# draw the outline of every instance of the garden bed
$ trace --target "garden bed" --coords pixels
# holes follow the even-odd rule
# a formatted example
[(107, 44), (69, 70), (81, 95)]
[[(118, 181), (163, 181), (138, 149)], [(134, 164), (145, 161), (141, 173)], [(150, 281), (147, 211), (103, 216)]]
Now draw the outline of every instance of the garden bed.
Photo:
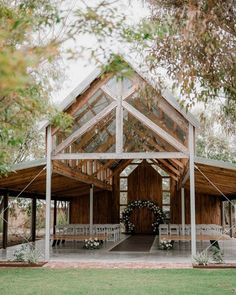
[(213, 264), (203, 265), (199, 265), (193, 264), (193, 268), (208, 269), (229, 269), (236, 268), (236, 263), (227, 263), (217, 264), (211, 263)]
[(25, 262), (11, 261), (0, 261), (0, 268), (3, 267), (41, 267), (47, 263), (48, 262), (44, 262), (30, 263)]

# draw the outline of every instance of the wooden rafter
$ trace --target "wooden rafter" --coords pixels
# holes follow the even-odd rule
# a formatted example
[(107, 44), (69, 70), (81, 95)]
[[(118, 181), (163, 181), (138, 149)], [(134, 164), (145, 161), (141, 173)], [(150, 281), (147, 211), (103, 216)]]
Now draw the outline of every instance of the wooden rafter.
[(127, 160), (122, 161), (122, 163), (117, 166), (113, 171), (112, 174), (109, 175), (108, 178), (111, 178), (116, 175), (121, 173), (132, 161), (132, 159)]
[(148, 118), (140, 112), (135, 108), (126, 102), (124, 101), (123, 100), (122, 104), (126, 110), (130, 113), (136, 118), (153, 131), (160, 136), (178, 150), (185, 153), (188, 153), (188, 149), (181, 143), (178, 141), (164, 130), (154, 123)]
[[(102, 93), (90, 104), (87, 102), (85, 106), (87, 107), (80, 113), (80, 114), (75, 117), (75, 121), (79, 122), (79, 121), (89, 110), (92, 111), (93, 109), (93, 108), (101, 98), (102, 97), (105, 95)], [(93, 113), (94, 115), (94, 112)]]
[[(171, 117), (171, 118), (179, 127), (181, 129), (185, 132), (188, 133), (188, 122), (186, 118), (177, 110), (168, 102), (163, 97), (159, 92), (155, 90), (154, 96), (156, 96), (153, 100), (153, 103), (157, 105), (157, 107), (167, 114), (167, 115)], [(134, 79), (137, 84), (141, 86), (139, 88), (141, 89), (146, 87), (147, 83), (143, 78), (138, 75), (135, 75)]]
[[(139, 129), (134, 125), (136, 124), (132, 124), (132, 128), (136, 129), (135, 130), (135, 134), (136, 133), (140, 136), (142, 137), (145, 136), (147, 137), (147, 142), (148, 142), (155, 147), (161, 152), (161, 151), (165, 151), (165, 149), (160, 145), (152, 138), (146, 134), (145, 134)], [(184, 168), (184, 166), (182, 162), (180, 160), (176, 159), (174, 159), (170, 160), (177, 164), (180, 168)], [(128, 123), (132, 122), (132, 118), (131, 120), (127, 121)], [(166, 151), (169, 151), (168, 147), (167, 149), (166, 147)]]
[(59, 161), (53, 161), (53, 172), (67, 177), (75, 180), (89, 184), (93, 184), (96, 186), (105, 190), (112, 190), (112, 186), (104, 182), (99, 180), (93, 176), (84, 174), (77, 170), (71, 168), (65, 164)]
[[(94, 129), (91, 130), (85, 134), (83, 136), (79, 142), (74, 143), (77, 150), (78, 151), (82, 151), (85, 145), (89, 143), (92, 139), (94, 135), (93, 132)], [(97, 124), (97, 129), (98, 127), (99, 131), (103, 131), (112, 120), (113, 119), (113, 115), (111, 114), (109, 114), (106, 118)]]
[(97, 79), (99, 80), (94, 81), (93, 85), (90, 86), (82, 95), (78, 97), (76, 102), (69, 108), (67, 112), (71, 115), (74, 116), (77, 112), (79, 110), (83, 107), (96, 92), (110, 79), (112, 75), (110, 74), (105, 74), (102, 79)]
[(172, 170), (174, 169), (169, 169), (171, 168), (167, 165), (165, 164), (167, 164), (165, 160), (159, 160), (157, 161), (156, 159), (152, 159), (155, 164), (161, 168), (173, 178), (177, 181), (179, 181), (180, 174), (179, 173), (175, 173), (177, 172)]
[(117, 103), (116, 102), (112, 102), (112, 103), (94, 117), (91, 119), (80, 128), (75, 131), (69, 136), (60, 144), (56, 147), (54, 152), (56, 154), (68, 147), (71, 144), (79, 137), (81, 136), (88, 131), (95, 125), (110, 113), (117, 105)]
[[(184, 132), (185, 136), (185, 143), (187, 139), (186, 129), (185, 131), (182, 130), (172, 118), (161, 109), (159, 109), (160, 114), (158, 115), (153, 112), (150, 112), (147, 108), (144, 103), (139, 100), (135, 100), (132, 105), (142, 113), (146, 114), (147, 112), (148, 114), (148, 118), (153, 122), (170, 134), (170, 135), (178, 140), (176, 137), (177, 127)], [(166, 125), (166, 121), (165, 116), (168, 116), (173, 122), (173, 128), (168, 128)]]
[[(104, 78), (95, 80), (86, 91), (77, 97), (76, 96), (75, 102), (65, 111), (72, 116), (74, 116), (88, 101), (100, 88), (101, 86), (109, 80), (112, 75), (113, 74), (107, 74), (103, 75), (103, 77)], [(52, 135), (55, 135), (59, 128), (53, 128), (52, 131)]]

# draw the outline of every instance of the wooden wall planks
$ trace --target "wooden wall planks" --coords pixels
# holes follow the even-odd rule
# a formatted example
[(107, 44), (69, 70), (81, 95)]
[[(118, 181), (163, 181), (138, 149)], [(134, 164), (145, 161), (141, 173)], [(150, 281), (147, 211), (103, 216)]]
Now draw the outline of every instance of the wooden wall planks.
[[(128, 176), (128, 201), (139, 200), (152, 200), (156, 202), (162, 208), (162, 177), (158, 174), (156, 170), (149, 165), (145, 160)], [(131, 220), (135, 225), (135, 233), (152, 233), (152, 224), (154, 220), (154, 217), (151, 211), (146, 208), (142, 208), (140, 209), (135, 209), (131, 216)]]
[[(216, 196), (205, 194), (196, 193), (196, 224), (217, 224), (221, 225), (221, 199)], [(179, 189), (171, 200), (171, 223), (177, 224), (181, 224), (181, 193)], [(189, 191), (185, 189), (185, 220), (186, 224), (190, 224), (190, 198)]]
[[(114, 223), (113, 219), (113, 213), (111, 209), (112, 208), (113, 196), (112, 192), (106, 191), (102, 191), (98, 192), (94, 193), (93, 219), (93, 223), (98, 224)], [(79, 197), (71, 199), (71, 204), (70, 208), (71, 216), (70, 222), (76, 224), (76, 223), (87, 224), (89, 223), (89, 192), (87, 195), (77, 196)]]

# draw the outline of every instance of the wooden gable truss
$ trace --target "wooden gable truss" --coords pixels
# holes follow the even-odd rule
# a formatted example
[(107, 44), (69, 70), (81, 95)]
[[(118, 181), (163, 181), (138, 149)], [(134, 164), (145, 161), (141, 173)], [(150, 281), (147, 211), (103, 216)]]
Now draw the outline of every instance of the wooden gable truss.
[[(131, 77), (118, 80), (116, 76), (109, 74), (99, 75), (84, 88), (83, 93), (79, 93), (63, 110), (74, 117), (74, 123), (70, 134), (64, 134), (58, 129), (47, 127), (47, 182), (46, 199), (49, 208), (51, 186), (50, 181), (52, 168), (57, 173), (73, 179), (77, 178), (79, 173), (83, 175), (86, 183), (92, 182), (96, 186), (98, 181), (103, 183), (105, 189), (110, 189), (114, 176), (118, 175), (135, 159), (151, 159), (153, 164), (160, 166), (166, 172), (179, 184), (183, 178), (189, 164), (190, 174), (191, 215), (193, 220), (192, 253), (196, 253), (195, 221), (194, 186), (194, 129), (196, 125), (176, 107), (174, 103), (170, 103), (170, 99), (165, 97), (152, 87), (151, 95), (154, 101), (150, 103), (149, 98), (145, 96), (145, 87), (151, 86), (135, 70)], [(49, 256), (49, 249), (46, 245), (50, 239), (47, 233), (45, 245), (45, 257)], [(46, 224), (46, 232), (49, 233), (49, 220)], [(48, 210), (48, 219), (50, 219)]]

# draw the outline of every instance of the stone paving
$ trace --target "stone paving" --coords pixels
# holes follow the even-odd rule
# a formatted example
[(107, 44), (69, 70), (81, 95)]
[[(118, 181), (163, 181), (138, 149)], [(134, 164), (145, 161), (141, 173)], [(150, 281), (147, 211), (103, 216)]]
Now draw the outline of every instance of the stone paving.
[[(191, 250), (189, 242), (174, 243), (174, 248), (170, 251), (162, 251), (158, 249), (158, 239), (155, 240), (151, 248), (148, 252), (122, 252), (110, 251), (117, 243), (110, 242), (106, 243), (100, 250), (87, 250), (83, 249), (83, 242), (66, 242), (64, 245), (60, 245), (50, 249), (50, 262), (44, 267), (55, 268), (138, 268), (148, 269), (159, 268), (188, 268), (192, 267), (191, 262)], [(224, 252), (224, 259), (226, 263), (236, 263), (236, 240), (230, 241), (221, 241), (220, 245)], [(5, 250), (0, 248), (0, 260), (4, 261), (13, 259), (14, 251), (20, 248), (20, 245), (9, 247)], [(44, 240), (40, 240), (35, 243), (36, 247), (41, 254), (40, 260), (44, 261)], [(209, 243), (203, 242), (197, 242), (197, 251), (200, 251), (209, 246)], [(127, 236), (121, 238), (123, 239), (127, 238)]]
[(192, 264), (190, 263), (150, 263), (134, 262), (129, 263), (127, 262), (117, 263), (113, 263), (91, 262), (67, 262), (51, 261), (44, 265), (45, 268), (58, 269), (72, 268), (85, 269), (187, 269), (192, 268)]

